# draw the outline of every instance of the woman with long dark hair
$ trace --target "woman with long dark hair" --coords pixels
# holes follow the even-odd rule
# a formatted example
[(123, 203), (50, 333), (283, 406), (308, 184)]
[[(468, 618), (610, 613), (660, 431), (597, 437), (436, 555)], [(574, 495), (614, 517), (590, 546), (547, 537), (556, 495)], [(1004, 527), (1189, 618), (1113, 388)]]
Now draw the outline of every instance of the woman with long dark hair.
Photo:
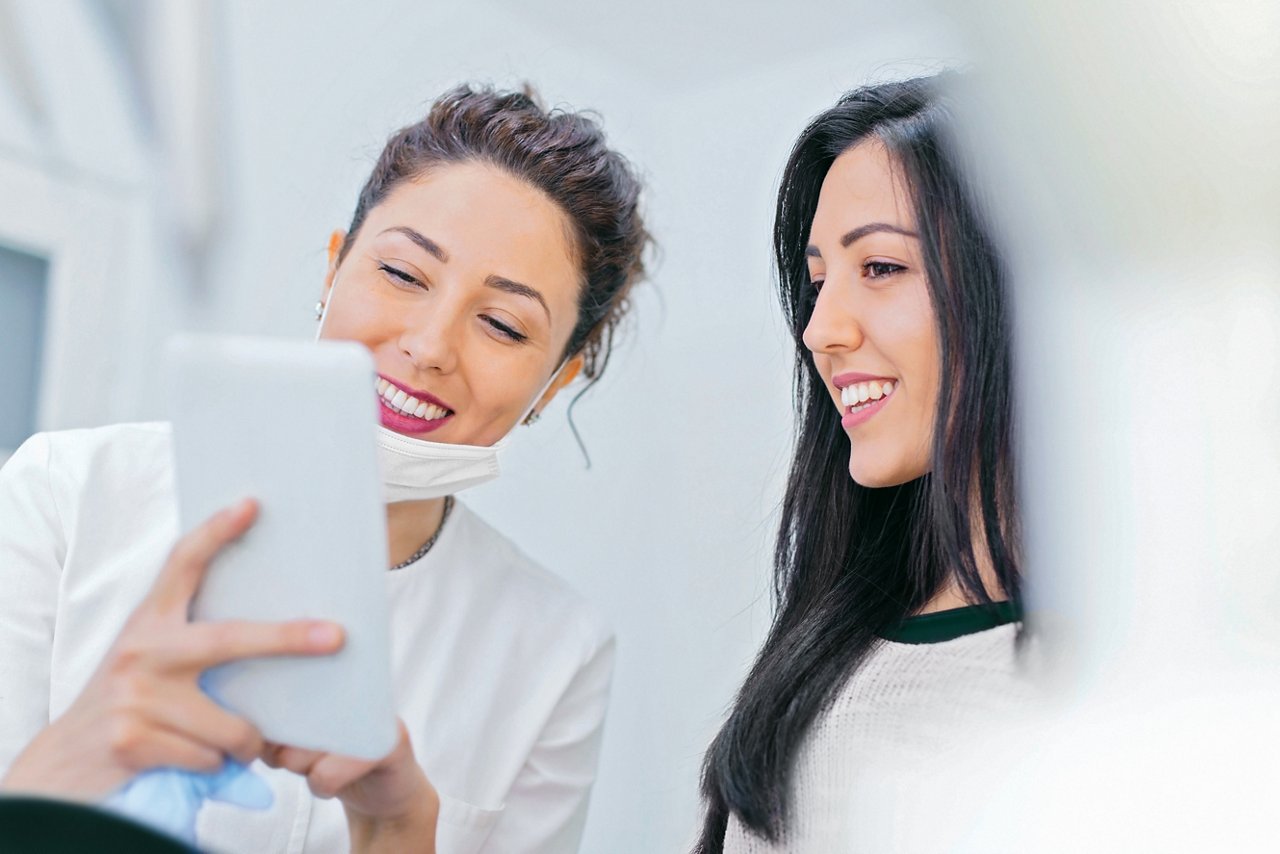
[(849, 805), (876, 785), (877, 771), (906, 763), (948, 744), (973, 723), (1026, 696), (1015, 658), (1020, 596), (1009, 307), (1004, 272), (976, 200), (947, 144), (946, 75), (863, 87), (811, 121), (793, 148), (779, 190), (774, 235), (780, 299), (796, 343), (795, 400), (799, 426), (775, 554), (776, 613), (771, 630), (706, 758), (702, 788), (708, 805), (698, 852), (850, 851)]

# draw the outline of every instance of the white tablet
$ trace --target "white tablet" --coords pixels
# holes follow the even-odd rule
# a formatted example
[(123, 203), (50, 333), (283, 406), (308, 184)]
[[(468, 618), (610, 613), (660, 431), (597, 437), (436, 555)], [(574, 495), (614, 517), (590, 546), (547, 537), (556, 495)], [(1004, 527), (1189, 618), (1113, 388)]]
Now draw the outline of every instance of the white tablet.
[(206, 673), (206, 685), (219, 701), (254, 723), (268, 741), (370, 759), (388, 754), (397, 740), (389, 657), (386, 518), (377, 466), (375, 372), (370, 354), (358, 344), (347, 342), (299, 342), (241, 337), (181, 336), (169, 344), (168, 361), (180, 523), (185, 532), (237, 500), (250, 496), (260, 503), (259, 518), (247, 534), (216, 557), (193, 604), (192, 619), (278, 621), (306, 618), (333, 620), (345, 627), (346, 646), (333, 657), (247, 660), (224, 665)]

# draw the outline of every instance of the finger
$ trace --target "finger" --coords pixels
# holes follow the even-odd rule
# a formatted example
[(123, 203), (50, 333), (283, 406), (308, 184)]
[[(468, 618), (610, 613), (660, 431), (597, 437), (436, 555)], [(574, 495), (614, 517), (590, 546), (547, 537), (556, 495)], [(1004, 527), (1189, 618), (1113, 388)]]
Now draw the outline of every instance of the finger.
[(274, 768), (282, 768), (304, 777), (309, 774), (314, 764), (325, 755), (321, 752), (281, 745), (277, 745), (264, 754), (264, 762)]
[(333, 797), (353, 783), (366, 775), (379, 765), (378, 761), (363, 760), (332, 754), (325, 754), (312, 764), (307, 775), (308, 785), (314, 795), (327, 799)]
[(278, 755), (284, 746), (274, 742), (266, 741), (260, 757), (263, 763), (273, 768), (282, 768), (283, 766)]
[(185, 608), (199, 586), (211, 561), (218, 551), (244, 534), (256, 519), (258, 507), (256, 501), (245, 499), (215, 514), (179, 539), (172, 550), (153, 588), (152, 595), (153, 601), (164, 610)]
[(108, 735), (108, 747), (113, 760), (119, 765), (137, 773), (159, 767), (174, 767), (197, 772), (214, 772), (221, 768), (224, 756), (217, 750), (159, 726), (134, 719), (118, 725)]
[(148, 707), (147, 716), (159, 726), (219, 752), (230, 755), (243, 764), (249, 764), (263, 752), (264, 742), (259, 731), (252, 723), (224, 709), (197, 689), (186, 685), (175, 685)]
[(172, 646), (162, 653), (165, 665), (183, 669), (203, 670), (227, 662), (249, 658), (287, 656), (312, 656), (332, 654), (341, 649), (346, 639), (341, 626), (333, 622), (317, 620), (298, 620), (278, 623), (239, 621), (217, 621), (192, 623), (184, 629), (181, 643)]

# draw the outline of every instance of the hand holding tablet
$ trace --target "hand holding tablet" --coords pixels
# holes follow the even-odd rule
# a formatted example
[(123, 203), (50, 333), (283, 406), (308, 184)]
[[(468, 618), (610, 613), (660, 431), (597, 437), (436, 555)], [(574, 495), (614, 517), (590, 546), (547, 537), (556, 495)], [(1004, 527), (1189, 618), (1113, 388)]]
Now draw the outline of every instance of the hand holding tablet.
[(74, 703), (32, 741), (14, 763), (3, 782), (3, 789), (94, 803), (142, 771), (161, 766), (197, 771), (217, 771), (227, 754), (247, 763), (258, 756), (264, 746), (257, 727), (217, 705), (198, 688), (199, 675), (207, 668), (250, 657), (331, 655), (343, 645), (342, 629), (322, 620), (285, 623), (190, 623), (188, 607), (214, 556), (251, 527), (257, 510), (255, 503), (245, 501), (214, 515), (177, 542), (151, 590), (129, 618), (116, 641)]

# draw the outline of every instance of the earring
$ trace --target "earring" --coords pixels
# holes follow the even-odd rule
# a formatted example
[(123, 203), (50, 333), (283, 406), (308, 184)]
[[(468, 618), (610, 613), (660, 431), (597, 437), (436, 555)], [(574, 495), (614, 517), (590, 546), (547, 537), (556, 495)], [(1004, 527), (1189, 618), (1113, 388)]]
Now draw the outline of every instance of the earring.
[(534, 423), (540, 418), (540, 414), (536, 409), (530, 411), (530, 412), (523, 421), (522, 424), (526, 426), (532, 425)]
[(315, 318), (317, 322), (321, 320), (323, 316), (325, 308), (325, 303), (322, 301), (317, 301), (314, 308)]

